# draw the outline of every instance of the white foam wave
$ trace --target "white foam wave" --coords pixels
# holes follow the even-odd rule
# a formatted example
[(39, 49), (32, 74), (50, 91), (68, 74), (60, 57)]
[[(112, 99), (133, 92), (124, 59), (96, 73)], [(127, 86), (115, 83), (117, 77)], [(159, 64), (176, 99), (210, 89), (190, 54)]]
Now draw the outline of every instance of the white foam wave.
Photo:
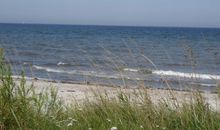
[(189, 83), (192, 85), (198, 85), (206, 87), (217, 87), (219, 85), (217, 84), (213, 84), (201, 83)]
[(138, 72), (140, 70), (137, 69), (127, 68), (122, 69), (125, 71), (134, 72)]
[(48, 72), (54, 72), (59, 73), (63, 73), (63, 71), (61, 70), (49, 68), (35, 65), (33, 67), (38, 70), (44, 70)]
[(220, 79), (220, 75), (205, 74), (191, 73), (178, 72), (174, 71), (168, 71), (160, 70), (156, 70), (152, 72), (153, 74), (167, 76), (174, 76), (186, 78), (190, 78), (203, 79), (209, 79), (218, 80)]
[[(112, 74), (110, 75), (103, 72), (89, 71), (72, 70), (72, 71), (63, 70), (55, 69), (47, 67), (45, 67), (34, 65), (33, 67), (36, 69), (41, 70), (45, 70), (47, 72), (61, 73), (72, 74), (78, 75), (91, 76), (103, 78), (118, 79), (122, 79), (122, 78), (126, 79), (139, 80), (143, 80), (137, 77), (131, 77), (127, 75), (117, 74)], [(152, 75), (153, 74), (165, 76), (173, 76), (186, 78), (197, 79), (203, 79), (220, 80), (220, 75), (205, 74), (193, 73), (189, 73), (179, 72), (173, 71), (156, 70), (152, 71)], [(123, 69), (126, 71), (135, 72), (139, 72), (139, 70), (127, 68)]]
[(70, 74), (77, 75), (91, 76), (101, 78), (116, 79), (121, 79), (125, 78), (123, 79), (137, 80), (141, 80), (141, 79), (137, 77), (137, 78), (130, 77), (126, 75), (116, 74), (112, 74), (110, 75), (103, 72), (88, 71), (84, 71), (76, 70), (68, 71), (56, 69), (51, 68), (47, 67), (45, 67), (34, 65), (33, 67), (38, 70), (43, 70), (47, 72), (60, 73)]
[(60, 62), (59, 63), (58, 61), (57, 66), (68, 65), (68, 63)]
[(23, 62), (23, 65), (30, 65), (26, 62)]

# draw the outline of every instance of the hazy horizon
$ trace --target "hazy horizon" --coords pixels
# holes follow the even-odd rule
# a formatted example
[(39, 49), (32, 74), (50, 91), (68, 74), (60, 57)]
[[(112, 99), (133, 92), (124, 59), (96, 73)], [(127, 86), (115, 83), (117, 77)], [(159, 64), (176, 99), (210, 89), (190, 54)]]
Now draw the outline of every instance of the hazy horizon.
[(156, 26), (138, 25), (113, 25), (97, 24), (70, 24), (54, 23), (21, 23), (11, 22), (3, 23), (5, 22), (0, 22), (0, 24), (10, 24), (25, 25), (51, 25), (66, 26), (99, 26), (114, 27), (140, 27), (149, 28), (147, 27), (152, 28), (205, 28), (209, 29), (207, 28), (213, 29), (211, 28), (216, 29), (220, 29), (220, 27), (216, 27), (202, 26), (158, 26), (160, 25)]
[(39, 24), (49, 24), (72, 25), (93, 25), (116, 26), (133, 26), (156, 27), (201, 27), (220, 28), (220, 9), (218, 5), (220, 5), (220, 1), (216, 0), (207, 1), (205, 0), (193, 0), (195, 1), (188, 0), (182, 1), (166, 0), (168, 1), (160, 0), (136, 0), (138, 1), (126, 0), (113, 1), (107, 0), (95, 0), (91, 1), (87, 0), (72, 0), (74, 1), (66, 0), (61, 1), (57, 0), (41, 0), (35, 1), (23, 0), (15, 1), (11, 0), (3, 1), (5, 0), (0, 0), (0, 23), (16, 23)]

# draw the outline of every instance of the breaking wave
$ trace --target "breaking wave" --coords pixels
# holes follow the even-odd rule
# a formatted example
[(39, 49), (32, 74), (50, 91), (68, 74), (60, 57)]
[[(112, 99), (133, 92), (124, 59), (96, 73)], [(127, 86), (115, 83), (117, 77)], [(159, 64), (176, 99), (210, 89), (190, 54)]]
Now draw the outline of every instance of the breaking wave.
[(134, 72), (138, 72), (140, 70), (137, 69), (127, 68), (122, 69), (125, 71)]
[(205, 74), (193, 73), (186, 73), (182, 72), (170, 71), (172, 70), (168, 71), (160, 70), (156, 70), (151, 72), (153, 73), (153, 74), (165, 76), (173, 76), (186, 78), (190, 78), (203, 79), (207, 79), (211, 80), (210, 79), (214, 80), (218, 80), (220, 79), (220, 75)]
[(214, 80), (218, 80), (220, 79), (220, 75), (207, 74), (191, 73), (180, 72), (174, 71), (168, 70), (170, 71), (160, 70), (152, 70), (142, 69), (138, 70), (140, 69), (125, 68), (122, 70), (130, 72), (136, 72), (140, 73), (149, 74), (151, 73), (156, 75), (167, 76), (173, 76), (185, 78), (203, 79)]
[(57, 66), (63, 66), (70, 65), (68, 63), (60, 62), (59, 63), (58, 61)]
[(59, 73), (70, 74), (78, 75), (91, 76), (101, 78), (116, 79), (122, 79), (137, 80), (141, 80), (143, 79), (130, 77), (129, 76), (120, 74), (109, 74), (102, 72), (90, 71), (74, 70), (69, 71), (65, 70), (53, 69), (54, 68), (44, 67), (35, 65), (32, 67), (38, 70), (43, 70), (47, 72)]
[(123, 71), (132, 72), (136, 72), (144, 74), (152, 74), (152, 70), (146, 69), (138, 69), (128, 68), (124, 68)]
[[(103, 78), (116, 79), (122, 79), (139, 80), (146, 80), (138, 77), (132, 76), (131, 76), (124, 74), (109, 74), (104, 72), (92, 71), (73, 70), (69, 71), (67, 70), (63, 70), (46, 67), (45, 67), (34, 65), (33, 67), (38, 70), (43, 70), (47, 72), (60, 73), (71, 74), (78, 75), (91, 76)], [(193, 73), (188, 73), (172, 71), (158, 70), (142, 70), (127, 68), (125, 68), (124, 71), (127, 71), (137, 73), (151, 74), (163, 76), (172, 76), (184, 78), (197, 79), (201, 79), (216, 80), (220, 80), (220, 75), (205, 74)], [(138, 76), (137, 74), (136, 76)], [(147, 72), (144, 72), (145, 71)]]

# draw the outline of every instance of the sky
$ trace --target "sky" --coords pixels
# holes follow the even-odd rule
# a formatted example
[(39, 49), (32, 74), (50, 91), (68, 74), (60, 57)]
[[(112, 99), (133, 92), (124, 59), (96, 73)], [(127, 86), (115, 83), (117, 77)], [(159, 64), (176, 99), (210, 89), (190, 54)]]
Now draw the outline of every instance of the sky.
[(113, 25), (136, 26), (166, 26), (189, 27), (220, 27), (220, 0), (0, 0), (0, 23), (30, 23), (53, 24), (69, 24), (92, 25)]

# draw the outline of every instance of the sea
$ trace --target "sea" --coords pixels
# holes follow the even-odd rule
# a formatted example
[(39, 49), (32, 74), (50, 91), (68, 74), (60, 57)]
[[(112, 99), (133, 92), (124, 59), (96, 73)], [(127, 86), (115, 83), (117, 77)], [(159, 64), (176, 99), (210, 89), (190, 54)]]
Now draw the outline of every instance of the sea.
[(27, 77), (48, 80), (59, 82), (80, 83), (115, 86), (120, 87), (129, 87), (134, 88), (138, 87), (161, 88), (170, 88), (180, 90), (197, 89), (207, 91), (215, 91), (220, 82), (220, 29), (216, 28), (194, 28), (172, 27), (146, 27), (112, 26), (78, 25), (55, 25), (33, 24), (0, 24), (0, 48), (4, 48), (6, 62), (11, 65), (14, 76), (19, 76), (23, 71)]

